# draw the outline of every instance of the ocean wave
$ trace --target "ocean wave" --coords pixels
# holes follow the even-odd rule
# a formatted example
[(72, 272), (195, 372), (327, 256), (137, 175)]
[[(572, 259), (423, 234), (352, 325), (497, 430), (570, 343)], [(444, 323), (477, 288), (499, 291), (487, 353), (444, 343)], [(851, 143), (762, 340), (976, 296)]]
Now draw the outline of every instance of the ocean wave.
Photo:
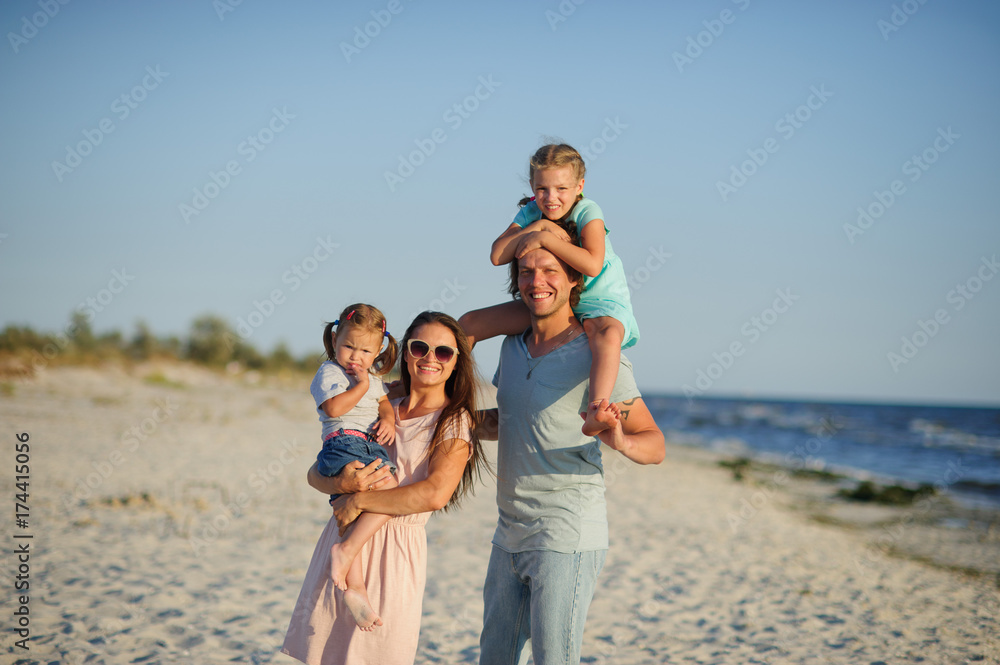
[(1000, 456), (1000, 438), (978, 435), (958, 429), (948, 427), (940, 423), (921, 418), (911, 420), (909, 430), (922, 438), (922, 446), (929, 448), (943, 448), (982, 453), (995, 456)]

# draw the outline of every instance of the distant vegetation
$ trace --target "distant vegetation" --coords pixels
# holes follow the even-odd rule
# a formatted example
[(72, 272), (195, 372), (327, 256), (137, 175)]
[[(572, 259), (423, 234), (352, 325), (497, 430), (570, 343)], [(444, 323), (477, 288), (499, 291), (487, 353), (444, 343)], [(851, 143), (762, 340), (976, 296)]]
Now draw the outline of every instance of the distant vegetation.
[(880, 486), (868, 481), (861, 481), (854, 490), (840, 489), (837, 495), (854, 501), (879, 503), (889, 505), (910, 505), (922, 498), (936, 495), (935, 487), (930, 484), (922, 484), (915, 488), (910, 488), (899, 485)]
[(59, 333), (39, 332), (28, 326), (7, 326), (0, 334), (0, 374), (31, 374), (43, 366), (141, 362), (151, 360), (167, 360), (186, 361), (214, 368), (224, 368), (236, 362), (242, 368), (267, 372), (284, 370), (313, 371), (324, 355), (322, 351), (295, 358), (283, 343), (279, 343), (268, 353), (261, 352), (238, 335), (225, 319), (214, 315), (204, 315), (194, 320), (186, 337), (156, 336), (143, 321), (138, 322), (131, 336), (116, 331), (95, 335), (85, 314), (78, 312), (71, 317), (69, 325)]

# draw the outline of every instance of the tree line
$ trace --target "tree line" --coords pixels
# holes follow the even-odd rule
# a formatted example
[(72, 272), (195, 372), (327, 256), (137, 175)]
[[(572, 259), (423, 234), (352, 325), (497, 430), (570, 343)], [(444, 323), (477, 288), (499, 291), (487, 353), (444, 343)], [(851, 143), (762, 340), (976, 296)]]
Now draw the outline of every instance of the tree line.
[(323, 357), (321, 352), (295, 357), (284, 343), (279, 341), (269, 353), (262, 352), (238, 335), (226, 320), (208, 313), (194, 320), (186, 336), (160, 336), (155, 334), (144, 321), (137, 322), (131, 336), (118, 330), (97, 334), (92, 329), (85, 313), (75, 312), (64, 330), (57, 332), (39, 332), (28, 326), (7, 325), (0, 333), (0, 356), (36, 365), (40, 358), (46, 364), (84, 364), (118, 360), (138, 362), (155, 359), (186, 361), (219, 369), (235, 362), (248, 369), (271, 371), (286, 369), (312, 371)]

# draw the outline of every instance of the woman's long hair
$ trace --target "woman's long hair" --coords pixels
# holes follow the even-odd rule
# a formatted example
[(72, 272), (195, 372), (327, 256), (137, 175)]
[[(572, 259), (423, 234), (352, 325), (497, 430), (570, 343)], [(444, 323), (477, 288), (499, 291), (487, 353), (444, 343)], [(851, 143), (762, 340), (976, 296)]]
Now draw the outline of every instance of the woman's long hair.
[(437, 323), (449, 329), (455, 337), (458, 350), (455, 367), (445, 384), (445, 392), (450, 402), (443, 410), (436, 424), (429, 451), (431, 456), (442, 442), (443, 435), (452, 423), (458, 427), (464, 418), (469, 418), (471, 429), (470, 444), (471, 456), (463, 471), (463, 476), (445, 508), (447, 510), (458, 505), (467, 494), (472, 493), (475, 480), (481, 478), (482, 468), (487, 465), (478, 434), (481, 418), (477, 408), (478, 377), (469, 342), (464, 330), (454, 318), (441, 312), (425, 311), (418, 315), (406, 330), (399, 347), (404, 350), (401, 356), (401, 379), (405, 394), (410, 394), (411, 379), (405, 358), (405, 350), (416, 329), (426, 324)]

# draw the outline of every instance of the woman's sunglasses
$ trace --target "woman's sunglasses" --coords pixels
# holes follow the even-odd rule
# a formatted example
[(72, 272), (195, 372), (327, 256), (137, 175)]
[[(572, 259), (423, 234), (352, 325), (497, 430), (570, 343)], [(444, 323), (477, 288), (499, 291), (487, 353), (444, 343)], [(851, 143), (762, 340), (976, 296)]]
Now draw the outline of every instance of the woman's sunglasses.
[(433, 352), (435, 359), (442, 364), (450, 362), (459, 352), (457, 348), (444, 345), (432, 347), (427, 343), (421, 340), (411, 339), (407, 343), (407, 349), (410, 355), (414, 359), (419, 359), (425, 357), (428, 353)]

